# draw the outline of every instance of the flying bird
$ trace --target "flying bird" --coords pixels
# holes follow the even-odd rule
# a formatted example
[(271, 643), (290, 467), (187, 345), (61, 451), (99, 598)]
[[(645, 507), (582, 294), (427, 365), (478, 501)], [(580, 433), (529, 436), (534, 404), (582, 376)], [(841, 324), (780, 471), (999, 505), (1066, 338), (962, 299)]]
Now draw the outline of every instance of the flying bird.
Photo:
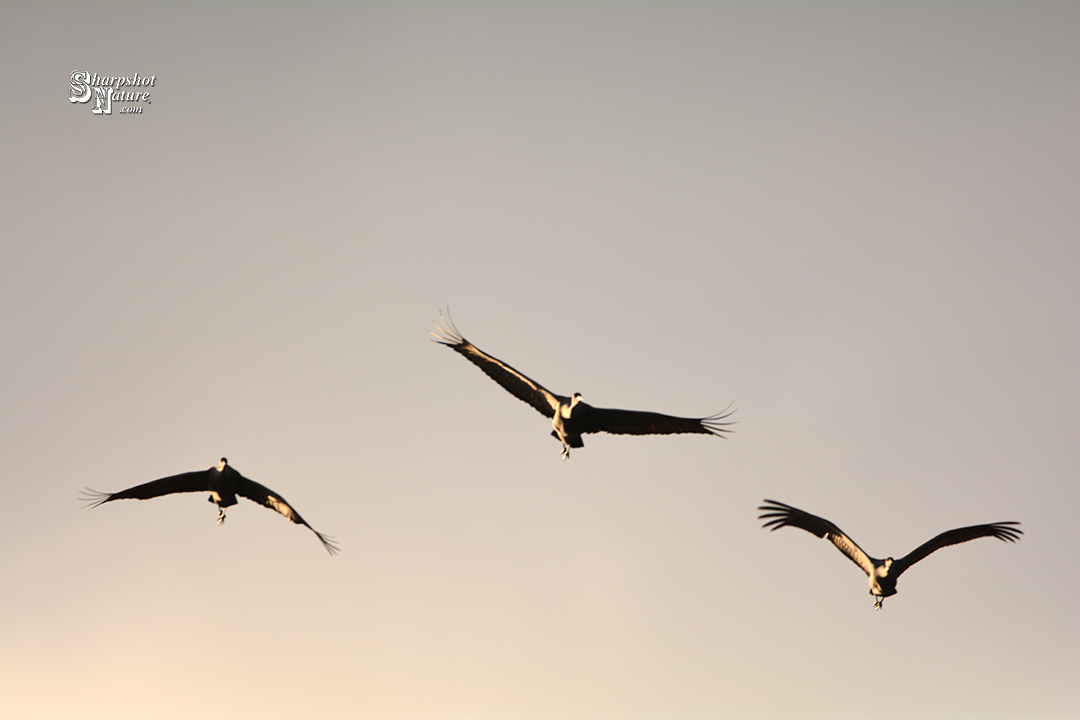
[(897, 594), (896, 583), (899, 576), (914, 564), (939, 549), (983, 537), (994, 537), (1002, 541), (1015, 542), (1023, 532), (1015, 527), (1019, 522), (1003, 522), (959, 528), (944, 532), (916, 548), (904, 557), (895, 560), (889, 556), (883, 560), (871, 557), (832, 522), (780, 502), (766, 499), (767, 504), (758, 508), (763, 512), (758, 519), (769, 520), (762, 526), (774, 530), (786, 526), (800, 528), (821, 538), (827, 538), (844, 554), (867, 574), (871, 593), (875, 598), (874, 608), (881, 609), (884, 598)]
[(562, 458), (567, 459), (570, 448), (583, 448), (582, 434), (599, 432), (636, 435), (696, 433), (720, 436), (731, 431), (726, 427), (735, 423), (722, 421), (732, 414), (728, 411), (703, 418), (682, 418), (657, 413), (601, 408), (594, 407), (584, 402), (580, 393), (575, 393), (570, 397), (556, 395), (507, 364), (485, 353), (465, 339), (445, 316), (441, 316), (444, 325), (435, 324), (440, 332), (431, 332), (438, 342), (451, 348), (465, 357), (506, 390), (551, 420), (553, 429), (551, 435), (563, 443)]
[(227, 463), (226, 458), (222, 458), (217, 465), (206, 470), (189, 472), (163, 478), (136, 486), (116, 493), (103, 493), (86, 488), (83, 498), (91, 508), (113, 500), (128, 499), (143, 500), (178, 493), (209, 491), (208, 501), (215, 503), (219, 506), (218, 525), (224, 522), (226, 508), (237, 504), (237, 494), (276, 511), (293, 522), (307, 527), (313, 531), (331, 555), (339, 551), (331, 537), (314, 530), (284, 498), (264, 486), (245, 477)]

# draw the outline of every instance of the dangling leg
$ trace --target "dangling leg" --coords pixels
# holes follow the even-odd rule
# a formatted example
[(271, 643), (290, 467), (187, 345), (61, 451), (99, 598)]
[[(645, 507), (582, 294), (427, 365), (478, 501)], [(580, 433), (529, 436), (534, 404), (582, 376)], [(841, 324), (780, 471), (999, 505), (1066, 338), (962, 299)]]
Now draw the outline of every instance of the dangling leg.
[(563, 460), (568, 459), (570, 448), (567, 444), (563, 443), (563, 449), (561, 455)]
[(223, 507), (219, 507), (218, 523), (216, 524), (220, 525), (224, 523), (226, 514), (225, 511), (225, 507), (221, 506)]

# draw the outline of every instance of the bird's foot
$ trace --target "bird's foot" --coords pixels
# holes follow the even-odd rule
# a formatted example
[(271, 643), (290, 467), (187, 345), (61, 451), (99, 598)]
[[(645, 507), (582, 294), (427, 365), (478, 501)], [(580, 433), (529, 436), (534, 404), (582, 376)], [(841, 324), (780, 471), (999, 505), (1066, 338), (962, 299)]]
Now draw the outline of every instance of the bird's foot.
[(223, 524), (226, 516), (224, 508), (220, 508), (218, 518), (218, 525)]
[(562, 459), (564, 460), (568, 459), (570, 449), (569, 446), (564, 444), (563, 449), (561, 455)]
[(875, 610), (880, 610), (883, 606), (883, 598), (876, 598), (875, 601), (874, 606)]

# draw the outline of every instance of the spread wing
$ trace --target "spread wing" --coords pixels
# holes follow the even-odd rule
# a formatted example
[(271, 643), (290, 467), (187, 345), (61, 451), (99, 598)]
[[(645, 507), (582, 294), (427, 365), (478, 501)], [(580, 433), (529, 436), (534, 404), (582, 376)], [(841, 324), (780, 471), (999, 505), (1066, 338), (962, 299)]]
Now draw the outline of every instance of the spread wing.
[(233, 469), (237, 476), (235, 493), (276, 511), (293, 522), (308, 527), (319, 539), (330, 554), (337, 553), (339, 549), (332, 537), (320, 533), (307, 523), (293, 507), (282, 497), (268, 488), (241, 475)]
[(507, 364), (485, 353), (465, 339), (445, 316), (441, 316), (444, 325), (435, 324), (440, 332), (431, 332), (438, 342), (451, 348), (462, 355), (476, 365), (486, 374), (514, 396), (531, 406), (548, 418), (552, 418), (559, 407), (559, 402), (569, 403), (569, 398), (556, 396), (542, 386)]
[(176, 493), (196, 492), (209, 490), (209, 478), (214, 468), (208, 470), (189, 472), (163, 478), (149, 482), (115, 493), (103, 493), (86, 488), (83, 492), (83, 500), (88, 503), (88, 507), (95, 507), (106, 502), (122, 499), (137, 499), (144, 500)]
[(802, 529), (820, 538), (827, 538), (846, 556), (862, 569), (869, 577), (874, 571), (874, 564), (871, 558), (852, 540), (832, 522), (780, 502), (766, 499), (767, 504), (759, 507), (763, 512), (758, 519), (769, 520), (762, 527), (770, 527), (774, 531), (780, 527), (789, 526)]
[(723, 437), (723, 433), (732, 432), (726, 427), (735, 423), (722, 421), (731, 415), (730, 410), (704, 418), (684, 418), (649, 412), (599, 408), (588, 406), (588, 411), (583, 413), (577, 410), (580, 415), (580, 432), (642, 435), (651, 434), (674, 434), (691, 433), (710, 434)]
[(1017, 528), (1018, 522), (1011, 521), (958, 528), (944, 532), (916, 548), (904, 557), (894, 561), (892, 567), (892, 574), (897, 577), (912, 565), (939, 549), (983, 537), (994, 537), (1000, 540), (1015, 543), (1023, 532)]

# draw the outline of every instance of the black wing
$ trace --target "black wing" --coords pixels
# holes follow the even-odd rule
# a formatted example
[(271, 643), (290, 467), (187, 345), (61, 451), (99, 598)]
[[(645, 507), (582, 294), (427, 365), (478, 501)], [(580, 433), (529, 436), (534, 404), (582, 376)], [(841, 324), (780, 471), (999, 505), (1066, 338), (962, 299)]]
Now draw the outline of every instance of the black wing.
[(560, 400), (565, 403), (569, 403), (569, 398), (557, 396), (509, 365), (483, 352), (465, 339), (445, 316), (441, 316), (445, 327), (436, 323), (439, 332), (431, 332), (438, 342), (451, 348), (465, 357), (476, 365), (486, 374), (514, 396), (528, 404), (547, 417), (552, 418), (559, 406)]
[(239, 474), (236, 470), (232, 470), (239, 476), (236, 480), (236, 493), (266, 507), (276, 511), (293, 522), (307, 527), (318, 537), (330, 554), (336, 553), (339, 549), (332, 537), (318, 532), (304, 520), (296, 510), (282, 497), (268, 488)]
[(87, 502), (89, 507), (95, 507), (106, 502), (122, 499), (138, 499), (142, 500), (154, 498), (170, 494), (191, 492), (208, 491), (210, 475), (215, 469), (211, 468), (207, 470), (189, 472), (163, 478), (149, 482), (115, 493), (105, 493), (86, 488), (83, 492), (83, 500)]
[[(599, 408), (588, 406), (587, 412), (580, 413), (580, 433), (599, 433), (644, 435), (649, 434), (672, 434), (693, 433), (708, 434), (724, 437), (723, 433), (732, 432), (727, 428), (734, 422), (721, 422), (731, 415), (732, 411), (727, 411), (704, 418), (684, 418), (649, 412)], [(581, 407), (574, 412), (580, 412)]]
[(800, 528), (820, 538), (827, 538), (845, 555), (870, 576), (874, 571), (874, 564), (871, 558), (852, 540), (832, 522), (780, 502), (766, 499), (767, 504), (759, 507), (762, 512), (758, 519), (769, 520), (762, 527), (769, 527), (772, 531), (787, 526)]
[(912, 565), (939, 549), (983, 537), (994, 537), (1000, 540), (1015, 543), (1023, 532), (1015, 527), (1019, 522), (1011, 521), (965, 527), (944, 532), (918, 547), (905, 556), (893, 562), (893, 575), (897, 577)]

